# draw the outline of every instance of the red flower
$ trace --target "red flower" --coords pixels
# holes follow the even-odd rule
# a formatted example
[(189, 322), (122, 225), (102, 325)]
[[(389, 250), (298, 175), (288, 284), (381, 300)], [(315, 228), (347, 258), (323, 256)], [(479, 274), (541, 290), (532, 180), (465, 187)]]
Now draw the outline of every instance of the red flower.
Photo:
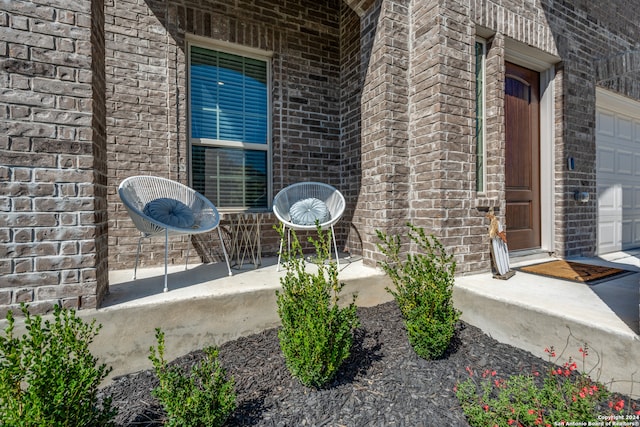
[(579, 348), (579, 352), (582, 353), (583, 357), (583, 358), (587, 356), (588, 356), (588, 348), (586, 344), (585, 344), (584, 348), (582, 347)]
[(550, 357), (556, 357), (556, 354), (553, 346), (549, 347), (551, 348), (545, 348), (545, 350), (544, 351), (549, 354)]
[(617, 403), (614, 404), (614, 403), (610, 401), (609, 404), (609, 408), (612, 408), (617, 411), (621, 411), (624, 407), (624, 400), (620, 399)]

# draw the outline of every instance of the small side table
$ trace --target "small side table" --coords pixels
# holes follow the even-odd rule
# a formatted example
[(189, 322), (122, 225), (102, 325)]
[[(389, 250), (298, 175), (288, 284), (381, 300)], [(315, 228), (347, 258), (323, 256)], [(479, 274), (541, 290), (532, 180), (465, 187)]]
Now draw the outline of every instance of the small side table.
[(231, 236), (229, 256), (232, 263), (232, 267), (240, 269), (246, 263), (252, 263), (256, 269), (261, 265), (261, 241), (260, 239), (262, 214), (254, 212), (248, 212), (246, 213), (222, 213), (223, 218), (229, 221)]

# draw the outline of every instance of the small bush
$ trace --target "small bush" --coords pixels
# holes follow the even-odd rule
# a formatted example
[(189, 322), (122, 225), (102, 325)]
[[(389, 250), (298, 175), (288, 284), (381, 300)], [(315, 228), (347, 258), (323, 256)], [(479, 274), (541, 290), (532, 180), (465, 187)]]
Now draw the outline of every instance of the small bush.
[(410, 241), (416, 245), (420, 252), (415, 254), (407, 253), (404, 261), (401, 257), (402, 240), (400, 236), (389, 236), (378, 230), (377, 234), (382, 243), (377, 246), (387, 258), (379, 264), (393, 282), (395, 289), (386, 288), (394, 297), (402, 313), (411, 345), (419, 356), (426, 359), (437, 359), (445, 353), (455, 333), (455, 326), (461, 313), (453, 307), (452, 296), (456, 264), (452, 256), (448, 255), (440, 242), (433, 236), (427, 236), (423, 229), (407, 224), (409, 228), (408, 234)]
[(8, 325), (4, 336), (0, 336), (0, 426), (93, 426), (110, 426), (116, 413), (111, 407), (111, 402), (108, 398), (99, 406), (97, 395), (99, 385), (112, 369), (103, 364), (96, 366), (97, 360), (90, 352), (89, 347), (102, 325), (95, 326), (95, 320), (88, 325), (77, 317), (75, 311), (54, 307), (53, 322), (46, 320), (43, 325), (41, 316), (32, 317), (24, 304), (22, 310), (27, 333), (21, 337), (14, 337), (15, 319), (10, 311), (7, 316)]
[[(292, 233), (292, 249), (282, 254), (286, 268), (286, 275), (281, 280), (282, 292), (276, 291), (278, 310), (282, 325), (278, 333), (281, 348), (290, 372), (306, 386), (320, 387), (332, 380), (344, 361), (349, 357), (353, 342), (353, 333), (359, 324), (356, 311), (355, 296), (350, 304), (342, 309), (338, 305), (339, 295), (345, 284), (338, 282), (338, 270), (335, 262), (323, 263), (329, 257), (331, 245), (331, 234), (318, 229), (319, 236), (318, 240), (308, 239), (315, 245), (317, 274), (306, 272), (301, 246), (295, 232)], [(283, 230), (281, 226), (278, 230), (283, 237)]]
[(213, 347), (209, 347), (204, 350), (205, 358), (197, 365), (193, 367), (189, 376), (181, 367), (173, 365), (169, 366), (164, 358), (165, 345), (163, 332), (158, 327), (156, 331), (157, 349), (151, 347), (149, 357), (153, 364), (156, 374), (160, 381), (160, 385), (152, 391), (153, 396), (158, 398), (167, 414), (168, 418), (166, 425), (172, 427), (181, 427), (202, 426), (211, 427), (222, 426), (226, 420), (235, 409), (236, 401), (233, 378), (227, 380), (225, 370), (218, 362), (218, 350)]

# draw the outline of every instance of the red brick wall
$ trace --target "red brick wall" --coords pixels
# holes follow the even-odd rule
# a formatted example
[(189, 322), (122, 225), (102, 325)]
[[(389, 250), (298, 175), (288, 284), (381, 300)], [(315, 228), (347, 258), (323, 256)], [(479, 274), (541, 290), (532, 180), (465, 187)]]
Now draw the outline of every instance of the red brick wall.
[(95, 307), (106, 290), (106, 205), (104, 196), (106, 181), (103, 177), (105, 153), (104, 67), (101, 61), (103, 47), (100, 42), (104, 30), (101, 1), (80, 1), (63, 7), (46, 2), (4, 2), (0, 17), (0, 77), (2, 118), (0, 124), (0, 314), (22, 302), (28, 303), (34, 313), (47, 312), (55, 304), (72, 307)]

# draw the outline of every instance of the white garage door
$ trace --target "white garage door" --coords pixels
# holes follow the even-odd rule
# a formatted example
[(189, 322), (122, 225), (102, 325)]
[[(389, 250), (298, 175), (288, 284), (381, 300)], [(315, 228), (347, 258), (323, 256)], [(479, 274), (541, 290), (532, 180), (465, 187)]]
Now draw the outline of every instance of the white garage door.
[(640, 103), (607, 91), (598, 89), (597, 94), (596, 138), (597, 156), (597, 181), (598, 225), (597, 234), (599, 254), (628, 249), (640, 246)]

